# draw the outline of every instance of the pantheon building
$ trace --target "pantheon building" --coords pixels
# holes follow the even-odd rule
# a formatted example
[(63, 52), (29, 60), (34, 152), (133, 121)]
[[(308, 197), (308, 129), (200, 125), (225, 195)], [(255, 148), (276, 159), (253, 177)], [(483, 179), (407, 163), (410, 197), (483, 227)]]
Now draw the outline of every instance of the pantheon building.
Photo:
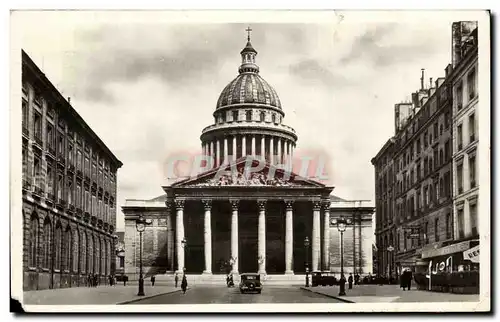
[[(372, 250), (373, 238), (372, 219), (373, 207), (361, 201), (347, 201), (332, 195), (333, 187), (292, 172), (289, 160), (293, 158), (298, 136), (293, 128), (284, 124), (285, 113), (276, 91), (260, 75), (256, 59), (257, 54), (248, 37), (248, 42), (241, 52), (241, 62), (237, 77), (222, 90), (214, 112), (214, 123), (203, 129), (200, 137), (203, 155), (212, 158), (211, 165), (199, 174), (162, 187), (164, 194), (156, 198), (144, 200), (128, 199), (122, 209), (125, 215), (125, 274), (137, 279), (139, 263), (139, 235), (134, 224), (141, 214), (151, 221), (143, 234), (143, 264), (146, 275), (172, 274), (183, 270), (188, 274), (204, 276), (227, 273), (258, 272), (267, 276), (276, 275), (291, 276), (304, 274), (307, 262), (310, 270), (324, 270), (340, 272), (340, 235), (332, 220), (342, 215), (352, 220), (344, 235), (344, 268), (346, 272), (372, 273)], [(253, 172), (244, 171), (249, 164), (261, 170)], [(307, 250), (304, 242), (306, 237), (311, 241)]]

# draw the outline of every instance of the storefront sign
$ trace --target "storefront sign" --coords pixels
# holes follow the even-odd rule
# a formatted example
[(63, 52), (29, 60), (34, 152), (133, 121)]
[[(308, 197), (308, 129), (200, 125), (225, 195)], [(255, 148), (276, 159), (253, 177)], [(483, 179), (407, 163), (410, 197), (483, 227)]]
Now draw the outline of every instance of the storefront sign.
[(432, 258), (434, 257), (447, 255), (455, 253), (463, 252), (470, 248), (470, 241), (466, 241), (455, 244), (436, 249), (430, 249), (422, 252), (422, 258)]
[(463, 252), (463, 255), (465, 260), (469, 260), (474, 263), (478, 263), (480, 262), (479, 257), (479, 245), (476, 246)]

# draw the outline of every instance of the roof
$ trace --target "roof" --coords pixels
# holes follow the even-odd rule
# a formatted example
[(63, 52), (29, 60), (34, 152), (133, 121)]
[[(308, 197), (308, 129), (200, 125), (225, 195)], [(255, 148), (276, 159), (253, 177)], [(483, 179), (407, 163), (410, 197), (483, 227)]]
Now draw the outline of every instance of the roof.
[(53, 93), (58, 103), (60, 103), (60, 109), (68, 113), (79, 125), (82, 129), (84, 133), (88, 135), (93, 143), (102, 150), (103, 153), (110, 157), (113, 164), (119, 169), (123, 164), (111, 151), (100, 138), (84, 120), (66, 99), (62, 95), (59, 91), (39, 68), (24, 50), (22, 50), (22, 59), (23, 65), (29, 67), (34, 76)]
[(275, 107), (281, 109), (281, 102), (274, 88), (267, 83), (260, 75), (253, 73), (242, 73), (233, 80), (224, 88), (219, 97), (216, 108), (217, 109), (235, 104), (249, 103), (266, 105)]

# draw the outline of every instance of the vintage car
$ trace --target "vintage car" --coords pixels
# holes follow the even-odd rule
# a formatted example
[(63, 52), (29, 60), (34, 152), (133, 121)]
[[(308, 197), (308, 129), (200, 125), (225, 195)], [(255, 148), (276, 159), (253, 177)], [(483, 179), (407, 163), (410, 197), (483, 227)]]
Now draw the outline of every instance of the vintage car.
[(262, 288), (263, 288), (262, 284), (260, 280), (260, 274), (254, 273), (244, 273), (240, 275), (240, 281), (239, 288), (241, 293), (254, 292), (261, 294)]
[(311, 282), (311, 286), (315, 287), (316, 286), (332, 286), (337, 284), (338, 283), (334, 273), (328, 272), (315, 271), (311, 273), (312, 277)]

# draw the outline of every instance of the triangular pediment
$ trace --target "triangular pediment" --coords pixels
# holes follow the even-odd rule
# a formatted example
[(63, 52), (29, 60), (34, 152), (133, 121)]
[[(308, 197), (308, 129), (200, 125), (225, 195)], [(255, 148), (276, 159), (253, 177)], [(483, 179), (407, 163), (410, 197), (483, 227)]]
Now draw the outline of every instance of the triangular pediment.
[(326, 186), (323, 183), (302, 177), (291, 171), (287, 171), (273, 166), (266, 162), (249, 157), (245, 157), (237, 160), (233, 163), (229, 164), (224, 164), (218, 167), (189, 178), (174, 183), (171, 187), (228, 187), (232, 186), (239, 187), (302, 187), (321, 188)]

